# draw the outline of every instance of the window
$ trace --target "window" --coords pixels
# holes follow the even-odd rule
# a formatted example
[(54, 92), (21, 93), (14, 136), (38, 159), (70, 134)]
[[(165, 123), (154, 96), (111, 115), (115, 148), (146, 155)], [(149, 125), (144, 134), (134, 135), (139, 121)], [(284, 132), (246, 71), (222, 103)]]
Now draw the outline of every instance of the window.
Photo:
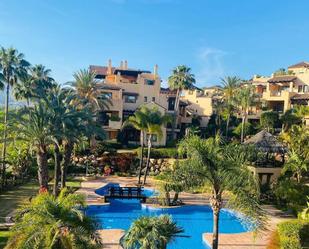
[(152, 101), (155, 102), (155, 97), (152, 97)]
[(136, 95), (125, 95), (125, 103), (136, 103), (137, 97)]
[(155, 84), (155, 80), (153, 80), (145, 79), (145, 84), (148, 85), (154, 85)]
[(308, 85), (304, 85), (303, 88), (303, 90), (306, 94), (308, 91)]
[(302, 92), (303, 88), (303, 86), (301, 85), (299, 86), (298, 87), (298, 91), (299, 93)]
[(112, 93), (110, 92), (103, 92), (102, 94), (102, 98), (105, 99), (111, 99), (112, 97)]
[(144, 96), (144, 102), (147, 102), (147, 96)]

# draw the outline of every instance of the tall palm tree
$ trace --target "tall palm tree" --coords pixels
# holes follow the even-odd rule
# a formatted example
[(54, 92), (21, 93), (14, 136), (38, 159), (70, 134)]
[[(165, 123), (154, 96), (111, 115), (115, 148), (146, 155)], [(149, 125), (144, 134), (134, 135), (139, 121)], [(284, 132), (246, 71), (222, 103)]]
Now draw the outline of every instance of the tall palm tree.
[(228, 136), (229, 125), (230, 119), (233, 114), (233, 113), (235, 110), (235, 97), (238, 89), (240, 85), (240, 80), (238, 77), (234, 76), (229, 76), (221, 80), (223, 85), (223, 90), (224, 98), (226, 102), (226, 110), (227, 114), (226, 119), (226, 136)]
[(179, 65), (181, 66), (178, 66), (172, 70), (172, 74), (168, 79), (168, 84), (170, 89), (172, 90), (176, 90), (176, 95), (174, 107), (174, 120), (172, 128), (173, 137), (175, 138), (175, 129), (177, 124), (177, 120), (178, 110), (180, 98), (181, 91), (185, 89), (192, 89), (194, 86), (195, 82), (195, 78), (194, 74), (191, 73), (191, 68), (188, 67), (184, 65)]
[(85, 215), (82, 209), (86, 207), (85, 199), (84, 196), (77, 194), (70, 194), (67, 189), (63, 189), (58, 198), (57, 198), (47, 193), (42, 193), (33, 199), (32, 199), (30, 203), (23, 206), (18, 210), (17, 219), (5, 249), (40, 248), (60, 249), (77, 248), (88, 248), (93, 249), (98, 248), (102, 248), (102, 244), (99, 235), (96, 230), (97, 226), (93, 220)]
[(158, 217), (141, 217), (133, 222), (131, 226), (124, 236), (121, 241), (122, 246), (126, 249), (133, 249), (137, 248), (142, 249), (150, 249), (148, 248), (157, 249), (166, 249), (168, 244), (173, 241), (177, 237), (182, 237), (179, 235), (185, 231), (180, 227), (178, 227), (176, 223), (172, 221), (170, 217), (166, 215), (162, 215)]
[(159, 139), (161, 139), (163, 134), (162, 127), (168, 123), (172, 121), (170, 115), (164, 114), (162, 115), (160, 111), (156, 108), (155, 107), (151, 109), (149, 109), (149, 114), (147, 120), (147, 136), (148, 136), (147, 140), (148, 150), (147, 152), (146, 167), (143, 184), (145, 185), (149, 169), (150, 169), (150, 158), (153, 139), (154, 134)]
[(7, 125), (9, 117), (8, 118), (9, 110), (9, 105), (10, 87), (14, 87), (18, 81), (20, 76), (26, 73), (27, 68), (30, 64), (24, 59), (24, 55), (16, 50), (17, 49), (11, 48), (6, 49), (2, 47), (0, 49), (0, 64), (1, 74), (0, 78), (2, 82), (0, 85), (5, 84), (6, 86), (5, 112), (4, 117), (4, 131), (3, 136), (2, 159), (2, 187), (5, 183), (6, 167), (6, 160), (7, 138)]
[(219, 225), (220, 211), (223, 206), (223, 195), (228, 193), (229, 199), (227, 206), (243, 213), (245, 218), (254, 223), (255, 229), (264, 228), (265, 222), (265, 215), (259, 204), (259, 186), (257, 180), (247, 168), (247, 161), (248, 155), (247, 148), (236, 144), (224, 144), (219, 136), (205, 140), (195, 136), (191, 136), (180, 142), (179, 149), (180, 154), (186, 155), (186, 160), (180, 162), (185, 183), (184, 186), (207, 186), (211, 191), (211, 195), (209, 199), (213, 212), (213, 236), (212, 249), (218, 249), (218, 243)]
[(148, 121), (150, 113), (150, 111), (147, 107), (143, 106), (142, 107), (138, 109), (135, 111), (133, 116), (131, 116), (124, 122), (123, 127), (132, 126), (136, 129), (140, 131), (140, 140), (141, 150), (139, 166), (138, 180), (138, 184), (141, 184), (141, 176), (143, 167), (144, 151), (144, 147), (145, 135), (147, 131), (148, 127)]
[(242, 117), (241, 142), (245, 141), (244, 140), (244, 127), (247, 120), (248, 113), (249, 111), (249, 107), (251, 107), (255, 102), (255, 96), (256, 98), (255, 90), (254, 86), (248, 85), (249, 86), (244, 86), (240, 88), (237, 94), (237, 105), (239, 106), (241, 113)]
[(96, 80), (95, 75), (96, 77), (95, 73), (90, 71), (90, 70), (83, 69), (73, 74), (74, 80), (71, 84), (75, 89), (80, 100), (83, 105), (84, 106), (88, 106), (94, 112), (98, 111), (102, 109), (108, 109), (110, 104), (111, 104), (111, 101), (102, 95), (98, 80)]
[(22, 75), (14, 90), (15, 97), (17, 100), (21, 100), (25, 99), (29, 107), (30, 99), (37, 99), (46, 96), (47, 92), (53, 88), (57, 87), (55, 80), (50, 76), (51, 70), (47, 69), (43, 65), (39, 64), (29, 68), (29, 73)]
[(39, 184), (41, 189), (48, 189), (48, 179), (49, 181), (48, 172), (48, 168), (47, 159), (48, 149), (49, 145), (53, 142), (52, 125), (53, 121), (49, 112), (45, 107), (42, 102), (37, 105), (21, 110), (19, 117), (19, 125), (18, 129), (19, 135), (19, 139), (27, 141), (33, 146), (36, 152), (37, 157), (38, 173)]

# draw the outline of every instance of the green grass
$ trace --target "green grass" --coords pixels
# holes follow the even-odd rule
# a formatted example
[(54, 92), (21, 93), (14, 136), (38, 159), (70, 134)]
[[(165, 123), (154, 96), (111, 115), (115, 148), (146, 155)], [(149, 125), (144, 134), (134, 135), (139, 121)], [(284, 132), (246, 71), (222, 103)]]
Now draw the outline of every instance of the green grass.
[(4, 246), (5, 246), (9, 236), (9, 233), (11, 232), (7, 231), (0, 230), (0, 249), (4, 248)]
[(38, 184), (34, 182), (30, 182), (20, 186), (4, 192), (0, 194), (0, 223), (5, 221), (5, 217), (9, 214), (14, 211), (23, 203), (27, 201), (28, 201), (31, 196), (35, 196), (38, 192)]
[(82, 179), (81, 178), (77, 178), (69, 177), (67, 179), (66, 185), (67, 187), (76, 189), (76, 190), (80, 188), (81, 186)]

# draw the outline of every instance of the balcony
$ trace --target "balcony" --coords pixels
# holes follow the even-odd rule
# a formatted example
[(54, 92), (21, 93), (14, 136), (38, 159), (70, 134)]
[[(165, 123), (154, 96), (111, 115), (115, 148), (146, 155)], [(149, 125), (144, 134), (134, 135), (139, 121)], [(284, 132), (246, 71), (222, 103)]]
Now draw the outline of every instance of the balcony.
[(271, 100), (276, 101), (288, 101), (289, 99), (294, 93), (291, 92), (286, 90), (280, 90), (276, 91), (267, 91), (263, 93), (263, 99), (271, 101)]
[(117, 129), (117, 130), (121, 129), (122, 125), (122, 121), (121, 120), (117, 121), (115, 121), (109, 120), (108, 123), (108, 128), (111, 129)]

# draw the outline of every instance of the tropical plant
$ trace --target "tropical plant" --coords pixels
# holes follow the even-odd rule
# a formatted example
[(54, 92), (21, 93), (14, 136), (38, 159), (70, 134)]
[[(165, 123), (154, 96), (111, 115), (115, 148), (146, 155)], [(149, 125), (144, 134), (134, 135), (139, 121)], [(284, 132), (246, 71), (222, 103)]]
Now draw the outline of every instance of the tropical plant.
[(280, 119), (282, 123), (282, 132), (286, 132), (293, 126), (291, 125), (300, 124), (302, 120), (302, 118), (300, 117), (296, 114), (294, 109), (288, 109), (280, 118)]
[(0, 49), (0, 87), (3, 87), (3, 85), (6, 85), (5, 111), (4, 116), (4, 130), (3, 135), (2, 158), (2, 188), (5, 184), (6, 166), (6, 160), (7, 138), (7, 125), (9, 117), (8, 118), (9, 110), (9, 105), (10, 87), (14, 87), (17, 83), (20, 76), (26, 74), (27, 68), (30, 64), (24, 59), (24, 55), (16, 50), (17, 49), (11, 48), (6, 49), (2, 47)]
[(84, 196), (79, 194), (70, 194), (67, 189), (63, 189), (58, 198), (57, 198), (46, 192), (40, 194), (18, 210), (16, 221), (5, 249), (15, 249), (34, 248), (43, 249), (47, 248), (56, 249), (62, 249), (75, 248), (79, 249), (90, 248), (102, 248), (102, 244), (98, 233), (97, 232), (97, 224), (89, 217), (85, 216), (83, 209), (86, 205)]
[(295, 175), (298, 182), (300, 182), (303, 173), (308, 171), (309, 163), (309, 129), (305, 126), (293, 125), (287, 133), (282, 133), (281, 137), (285, 142), (288, 146), (289, 150), (288, 159), (287, 163), (284, 166), (284, 171), (291, 171)]
[(240, 109), (240, 110), (242, 117), (242, 123), (241, 142), (245, 141), (244, 140), (245, 133), (244, 130), (245, 123), (246, 123), (249, 110), (249, 107), (253, 105), (255, 102), (255, 89), (253, 86), (249, 85), (248, 85), (240, 88), (237, 94), (237, 99), (238, 103), (237, 104)]
[(195, 76), (191, 72), (191, 68), (188, 67), (184, 65), (179, 65), (181, 66), (178, 66), (172, 70), (172, 74), (168, 79), (168, 84), (170, 89), (172, 90), (176, 90), (176, 94), (174, 108), (174, 117), (172, 127), (173, 138), (175, 138), (175, 130), (177, 123), (177, 117), (181, 91), (185, 89), (190, 89), (194, 88), (195, 80)]
[(33, 146), (36, 152), (38, 169), (38, 176), (39, 180), (40, 188), (44, 189), (48, 189), (48, 170), (47, 159), (48, 147), (53, 141), (53, 137), (51, 126), (52, 122), (50, 112), (44, 107), (44, 103), (40, 103), (40, 104), (33, 107), (25, 108), (20, 110), (19, 119), (19, 125), (18, 130), (19, 134), (19, 138), (28, 142)]
[(139, 167), (138, 180), (138, 184), (141, 184), (141, 177), (143, 166), (144, 151), (144, 147), (145, 135), (148, 129), (148, 121), (150, 113), (150, 111), (148, 107), (142, 106), (142, 107), (138, 109), (135, 111), (133, 116), (131, 116), (124, 122), (123, 127), (124, 128), (128, 126), (132, 126), (136, 129), (140, 131), (140, 141), (141, 149)]
[(99, 85), (98, 82), (95, 77), (95, 73), (84, 69), (85, 70), (80, 70), (77, 72), (73, 74), (74, 80), (75, 81), (70, 83), (74, 88), (76, 91), (78, 97), (82, 106), (85, 107), (89, 107), (94, 113), (100, 110), (104, 109), (108, 109), (110, 104), (111, 104), (111, 101), (105, 97), (102, 93)]
[(295, 112), (295, 115), (302, 120), (302, 124), (305, 124), (305, 116), (308, 116), (309, 114), (309, 107), (304, 105), (297, 105), (293, 108)]
[[(160, 173), (156, 178), (159, 187), (161, 191), (160, 192), (163, 196), (163, 200), (162, 205), (167, 206), (173, 205), (177, 205), (178, 203), (179, 193), (181, 193), (185, 188), (185, 184), (186, 180), (182, 178), (184, 175), (181, 167), (183, 166), (178, 163), (174, 163), (176, 164), (172, 167)], [(170, 192), (172, 191), (174, 192), (174, 196), (172, 200), (171, 201), (171, 197)]]
[(277, 112), (269, 111), (261, 113), (260, 122), (261, 127), (266, 129), (268, 132), (273, 131), (274, 128), (279, 119), (279, 116)]
[(229, 126), (230, 119), (233, 114), (234, 113), (236, 108), (235, 103), (235, 99), (238, 89), (240, 86), (240, 82), (241, 82), (239, 78), (235, 76), (231, 77), (229, 76), (221, 80), (223, 85), (223, 89), (224, 99), (226, 103), (225, 111), (226, 115), (226, 136), (228, 136)]
[(213, 212), (213, 220), (214, 224), (213, 231), (213, 238), (212, 249), (218, 249), (218, 236), (220, 211), (223, 206), (223, 195), (228, 193), (229, 199), (227, 206), (243, 213), (246, 218), (253, 222), (255, 229), (260, 229), (265, 227), (265, 215), (259, 203), (259, 188), (257, 180), (247, 168), (248, 152), (245, 147), (237, 144), (226, 144), (222, 143), (221, 138), (218, 136), (204, 140), (196, 136), (192, 136), (180, 142), (179, 147), (179, 152), (183, 155), (185, 155), (187, 159), (181, 162), (183, 172), (186, 172), (184, 179), (186, 182), (183, 186), (205, 186), (212, 191), (209, 199)]
[(300, 218), (306, 220), (308, 220), (309, 222), (309, 196), (307, 196), (307, 207), (303, 209), (301, 213), (299, 215)]
[(168, 215), (162, 215), (157, 217), (141, 217), (133, 222), (131, 226), (124, 236), (121, 241), (122, 246), (126, 249), (133, 249), (137, 248), (142, 249), (166, 249), (168, 244), (172, 242), (177, 237), (182, 236), (178, 234), (185, 232), (182, 228), (177, 226)]
[(153, 139), (154, 135), (155, 136), (159, 139), (161, 139), (163, 134), (162, 127), (168, 123), (171, 122), (171, 116), (167, 114), (163, 114), (162, 116), (161, 112), (155, 107), (149, 110), (149, 114), (147, 120), (147, 139), (148, 149), (146, 163), (146, 169), (145, 171), (143, 184), (145, 185), (149, 169), (150, 169), (150, 158)]

